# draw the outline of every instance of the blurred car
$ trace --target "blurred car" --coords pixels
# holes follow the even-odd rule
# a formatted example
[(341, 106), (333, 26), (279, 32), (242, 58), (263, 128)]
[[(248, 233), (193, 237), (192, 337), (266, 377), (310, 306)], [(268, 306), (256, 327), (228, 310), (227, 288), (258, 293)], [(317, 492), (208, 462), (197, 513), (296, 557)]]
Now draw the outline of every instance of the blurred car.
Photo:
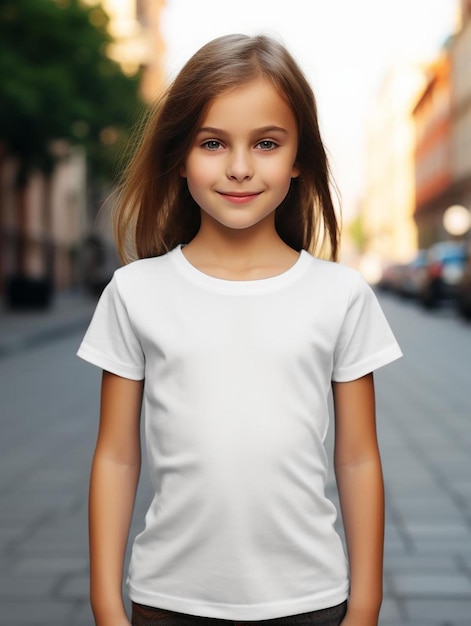
[(427, 250), (419, 250), (414, 258), (408, 263), (404, 264), (398, 272), (397, 290), (401, 295), (415, 298), (419, 296), (425, 276), (427, 264)]
[(390, 291), (394, 292), (398, 291), (402, 276), (404, 265), (399, 263), (392, 263), (382, 268), (381, 276), (377, 284), (377, 288), (383, 291)]
[(467, 249), (465, 244), (451, 241), (443, 241), (432, 245), (428, 250), (426, 256), (426, 264), (420, 279), (419, 298), (422, 305), (427, 308), (434, 308), (440, 305), (443, 301), (456, 299), (458, 291), (458, 285), (463, 275), (467, 258)]
[(410, 262), (404, 263), (392, 263), (385, 266), (382, 271), (380, 279), (377, 285), (379, 289), (396, 293), (403, 296), (412, 297), (418, 297), (423, 281), (426, 264), (427, 250), (419, 250)]
[(471, 320), (471, 248), (468, 250), (467, 259), (463, 273), (457, 287), (456, 305), (459, 312), (465, 318)]

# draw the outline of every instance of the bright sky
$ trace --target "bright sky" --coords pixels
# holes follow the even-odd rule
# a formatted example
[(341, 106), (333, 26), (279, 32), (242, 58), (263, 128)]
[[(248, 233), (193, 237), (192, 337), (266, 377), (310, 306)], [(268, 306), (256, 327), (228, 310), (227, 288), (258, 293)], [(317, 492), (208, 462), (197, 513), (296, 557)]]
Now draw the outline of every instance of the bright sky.
[(237, 32), (248, 34), (262, 33), (273, 35), (284, 43), (297, 60), (310, 81), (318, 102), (321, 128), (331, 159), (334, 175), (340, 189), (345, 216), (351, 215), (361, 194), (361, 184), (363, 173), (363, 127), (368, 111), (368, 107), (387, 68), (399, 61), (422, 62), (433, 58), (448, 35), (454, 31), (456, 25), (458, 0), (168, 0), (163, 17), (163, 32), (167, 45), (167, 71), (172, 78), (189, 57), (206, 42), (220, 35)]

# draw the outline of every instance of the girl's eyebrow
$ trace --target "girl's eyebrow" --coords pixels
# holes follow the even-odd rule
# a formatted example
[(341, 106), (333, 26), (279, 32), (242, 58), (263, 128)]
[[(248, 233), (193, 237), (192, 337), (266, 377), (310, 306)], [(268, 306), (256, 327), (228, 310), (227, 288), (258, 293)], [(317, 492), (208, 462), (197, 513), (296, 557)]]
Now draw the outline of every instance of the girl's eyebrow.
[[(257, 135), (261, 135), (272, 132), (279, 132), (283, 133), (288, 134), (288, 131), (284, 128), (277, 126), (267, 126), (256, 129), (253, 129), (252, 134)], [(203, 127), (198, 130), (198, 133), (208, 133), (216, 135), (222, 135), (229, 134), (227, 131), (213, 127)]]

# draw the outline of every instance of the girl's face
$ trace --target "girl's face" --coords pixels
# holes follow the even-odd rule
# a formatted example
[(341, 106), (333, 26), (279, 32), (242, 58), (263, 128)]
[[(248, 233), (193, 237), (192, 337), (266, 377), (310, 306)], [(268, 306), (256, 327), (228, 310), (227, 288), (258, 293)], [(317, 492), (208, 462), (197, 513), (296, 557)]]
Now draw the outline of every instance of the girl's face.
[(180, 172), (187, 180), (189, 191), (201, 209), (201, 225), (210, 220), (230, 229), (247, 229), (267, 220), (274, 220), (275, 211), (287, 194), (292, 178), (300, 175), (295, 162), (298, 143), (298, 130), (294, 115), (290, 107), (271, 83), (264, 79), (257, 79), (248, 84), (223, 93), (211, 102), (199, 125), (198, 131)]

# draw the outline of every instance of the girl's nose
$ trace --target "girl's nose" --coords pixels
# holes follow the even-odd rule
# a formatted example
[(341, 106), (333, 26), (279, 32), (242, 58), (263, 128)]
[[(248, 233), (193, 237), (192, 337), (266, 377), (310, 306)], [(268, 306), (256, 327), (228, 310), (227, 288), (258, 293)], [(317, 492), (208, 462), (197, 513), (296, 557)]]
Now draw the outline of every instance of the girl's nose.
[(250, 157), (245, 152), (238, 151), (231, 154), (227, 165), (227, 176), (231, 179), (240, 182), (249, 179), (253, 176), (253, 169)]

